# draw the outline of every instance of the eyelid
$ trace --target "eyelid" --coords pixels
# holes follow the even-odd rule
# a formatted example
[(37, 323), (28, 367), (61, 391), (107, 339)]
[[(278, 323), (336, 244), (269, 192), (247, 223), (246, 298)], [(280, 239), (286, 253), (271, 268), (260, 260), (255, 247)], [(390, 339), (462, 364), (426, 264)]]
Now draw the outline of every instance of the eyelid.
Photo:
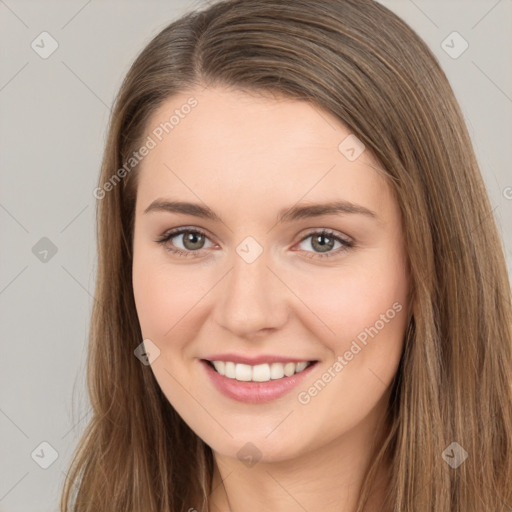
[[(294, 246), (299, 245), (312, 235), (319, 235), (333, 238), (341, 243), (341, 247), (335, 250), (324, 253), (312, 251), (304, 251), (309, 258), (318, 258), (335, 256), (352, 248), (355, 246), (355, 241), (350, 237), (329, 228), (309, 228), (309, 231), (301, 237), (299, 241), (294, 244)], [(189, 250), (187, 251), (176, 247), (170, 248), (165, 245), (169, 240), (187, 232), (199, 234), (210, 240), (209, 234), (204, 229), (193, 226), (180, 226), (182, 227), (173, 228), (166, 231), (155, 241), (160, 244), (164, 245), (166, 250), (172, 253), (180, 254), (186, 257), (200, 257), (201, 253), (205, 250), (204, 248), (193, 251)], [(215, 245), (215, 241), (209, 240)], [(297, 252), (301, 252), (299, 249)]]
[(296, 245), (298, 245), (308, 238), (313, 235), (319, 235), (332, 238), (339, 242), (342, 245), (338, 249), (324, 253), (320, 253), (313, 251), (304, 251), (306, 257), (315, 259), (324, 258), (335, 257), (355, 247), (355, 241), (346, 235), (341, 235), (337, 231), (326, 228), (314, 228), (303, 236)]
[[(210, 238), (209, 234), (201, 228), (194, 227), (190, 226), (182, 226), (180, 227), (174, 228), (167, 230), (159, 237), (155, 241), (160, 244), (165, 246), (164, 247), (167, 251), (173, 253), (181, 254), (185, 256), (195, 256), (195, 253), (201, 253), (204, 249), (200, 249), (196, 251), (185, 251), (182, 249), (175, 247), (171, 248), (167, 247), (166, 243), (171, 239), (181, 235), (188, 232), (195, 233), (202, 235), (209, 240)], [(216, 244), (212, 242), (214, 245)]]

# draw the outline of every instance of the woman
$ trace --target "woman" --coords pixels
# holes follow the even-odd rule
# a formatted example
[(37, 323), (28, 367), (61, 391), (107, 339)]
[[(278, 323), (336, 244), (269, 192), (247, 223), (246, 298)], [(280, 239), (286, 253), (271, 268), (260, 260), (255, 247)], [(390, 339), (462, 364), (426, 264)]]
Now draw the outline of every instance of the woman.
[(78, 448), (62, 497), (61, 511), (278, 511), (313, 510), (449, 512), (504, 511), (512, 508), (512, 318), (510, 289), (503, 252), (471, 142), (452, 89), (430, 50), (404, 22), (377, 2), (362, 0), (248, 0), (219, 2), (170, 24), (148, 44), (126, 75), (113, 112), (98, 189), (98, 253), (97, 300), (92, 316), (88, 378), (93, 417)]

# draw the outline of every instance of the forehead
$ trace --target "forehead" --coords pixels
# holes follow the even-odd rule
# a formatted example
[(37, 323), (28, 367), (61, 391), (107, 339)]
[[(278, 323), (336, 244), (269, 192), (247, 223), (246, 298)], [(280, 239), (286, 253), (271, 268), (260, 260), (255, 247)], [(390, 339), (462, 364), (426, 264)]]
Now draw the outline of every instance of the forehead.
[(246, 206), (278, 202), (295, 203), (303, 197), (309, 201), (317, 199), (332, 200), (344, 197), (356, 202), (382, 202), (386, 185), (384, 178), (375, 170), (381, 166), (366, 148), (355, 160), (353, 151), (347, 154), (346, 149), (355, 149), (355, 155), (364, 148), (346, 126), (328, 112), (311, 103), (282, 97), (255, 94), (216, 88), (194, 90), (174, 96), (161, 105), (148, 122), (146, 136), (153, 140), (154, 146), (141, 163), (137, 196), (146, 202), (167, 194), (184, 196), (191, 200), (199, 198), (221, 205), (228, 198)]

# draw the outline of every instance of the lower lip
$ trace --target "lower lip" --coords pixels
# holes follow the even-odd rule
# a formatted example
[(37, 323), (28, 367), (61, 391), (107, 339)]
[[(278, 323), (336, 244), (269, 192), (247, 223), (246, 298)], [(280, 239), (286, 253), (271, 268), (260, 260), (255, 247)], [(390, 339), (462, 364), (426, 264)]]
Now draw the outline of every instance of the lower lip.
[(242, 402), (256, 404), (265, 403), (279, 398), (283, 396), (299, 385), (310, 373), (318, 362), (313, 363), (304, 370), (289, 377), (285, 377), (265, 382), (240, 381), (223, 376), (216, 371), (205, 361), (200, 360), (208, 376), (216, 389), (229, 398)]

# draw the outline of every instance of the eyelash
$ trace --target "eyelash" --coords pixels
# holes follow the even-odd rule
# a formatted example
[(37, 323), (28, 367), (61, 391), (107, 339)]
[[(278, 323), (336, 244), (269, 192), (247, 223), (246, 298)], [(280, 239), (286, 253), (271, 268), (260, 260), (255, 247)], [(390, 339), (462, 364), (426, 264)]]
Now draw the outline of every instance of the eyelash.
[[(318, 235), (331, 238), (341, 243), (343, 246), (334, 251), (326, 253), (321, 253), (306, 251), (305, 252), (309, 254), (305, 257), (314, 258), (326, 258), (338, 255), (354, 247), (355, 243), (352, 241), (344, 239), (338, 236), (333, 232), (327, 229), (321, 229), (323, 230), (310, 232), (298, 242), (299, 244), (313, 235)], [(185, 251), (175, 247), (171, 247), (165, 244), (176, 236), (185, 233), (190, 233), (202, 235), (206, 238), (208, 238), (205, 232), (196, 228), (193, 229), (184, 227), (185, 228), (177, 228), (163, 234), (156, 242), (164, 246), (167, 251), (186, 257), (199, 257), (194, 253), (199, 253), (204, 249), (200, 249), (195, 251)]]

